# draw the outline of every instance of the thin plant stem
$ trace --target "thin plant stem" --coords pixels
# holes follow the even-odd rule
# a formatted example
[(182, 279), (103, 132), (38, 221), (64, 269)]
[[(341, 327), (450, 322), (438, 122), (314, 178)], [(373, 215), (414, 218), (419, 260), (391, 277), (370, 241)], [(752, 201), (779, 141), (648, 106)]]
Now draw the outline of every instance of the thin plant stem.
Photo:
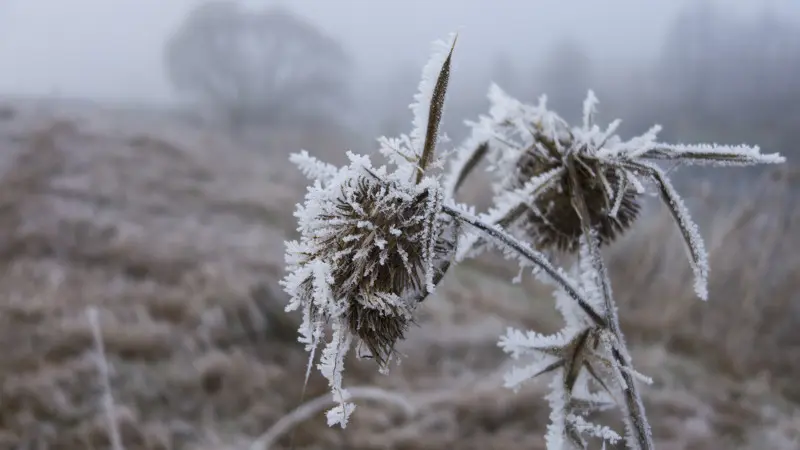
[(110, 442), (112, 450), (124, 450), (114, 411), (115, 407), (111, 389), (108, 365), (105, 356), (104, 342), (102, 336), (98, 316), (97, 308), (91, 307), (86, 312), (92, 333), (95, 346), (95, 358), (103, 389), (103, 405), (107, 423)]
[(597, 276), (597, 280), (600, 284), (604, 305), (604, 314), (607, 329), (613, 334), (616, 344), (612, 346), (612, 355), (622, 369), (618, 371), (624, 382), (622, 389), (627, 413), (626, 422), (629, 432), (640, 450), (654, 450), (650, 428), (644, 407), (633, 376), (627, 347), (619, 323), (616, 305), (614, 301), (611, 284), (599, 244), (592, 231), (590, 214), (583, 195), (574, 164), (570, 160), (567, 165), (570, 183), (570, 193), (573, 205), (581, 221), (582, 232), (590, 250), (589, 256)]
[(562, 287), (565, 291), (591, 319), (597, 325), (605, 327), (606, 323), (605, 319), (595, 311), (577, 287), (575, 283), (549, 262), (544, 254), (534, 250), (528, 245), (521, 242), (506, 232), (472, 215), (444, 204), (442, 212), (476, 228), (486, 235), (511, 249), (531, 263), (540, 268)]
[(618, 371), (624, 382), (623, 391), (627, 414), (629, 430), (641, 450), (650, 450), (654, 449), (649, 423), (646, 416), (646, 412), (634, 378), (627, 347), (620, 326), (607, 269), (596, 239), (590, 235), (587, 239), (590, 249), (591, 258), (597, 272), (603, 294), (605, 318), (608, 325), (608, 329), (613, 333), (616, 343), (612, 350), (612, 354), (615, 360), (623, 370)]

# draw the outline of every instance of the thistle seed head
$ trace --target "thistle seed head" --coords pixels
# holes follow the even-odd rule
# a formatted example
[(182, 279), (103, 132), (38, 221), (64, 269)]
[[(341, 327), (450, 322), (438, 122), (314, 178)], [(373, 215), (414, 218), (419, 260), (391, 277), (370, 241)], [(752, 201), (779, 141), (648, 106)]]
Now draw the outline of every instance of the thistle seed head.
[[(351, 332), (357, 335), (380, 365), (385, 364), (392, 353), (396, 342), (403, 338), (411, 320), (411, 314), (416, 307), (415, 298), (426, 289), (426, 273), (430, 257), (445, 255), (452, 246), (442, 238), (442, 228), (432, 231), (432, 224), (439, 220), (430, 207), (436, 194), (429, 190), (397, 196), (398, 186), (369, 177), (347, 181), (352, 187), (352, 199), (346, 200), (344, 194), (337, 200), (336, 213), (326, 218), (339, 224), (333, 238), (327, 242), (330, 249), (353, 256), (344, 260), (334, 271), (334, 285), (342, 287), (348, 299), (347, 317)], [(434, 255), (427, 255), (432, 238)]]
[[(617, 188), (622, 181), (616, 169), (589, 158), (583, 158), (578, 154), (572, 154), (567, 158), (573, 158), (578, 184), (589, 213), (590, 227), (596, 231), (599, 245), (606, 245), (612, 242), (634, 223), (640, 211), (636, 192), (631, 186), (622, 191), (619, 205), (612, 215)], [(521, 232), (540, 250), (558, 250), (571, 253), (578, 251), (582, 229), (581, 219), (572, 201), (573, 191), (566, 169), (552, 181), (553, 185), (534, 198), (532, 202), (526, 206), (516, 223)], [(523, 151), (517, 162), (514, 175), (510, 181), (511, 190), (521, 188), (529, 180), (564, 165), (563, 161), (553, 159), (532, 151)]]
[(315, 228), (307, 230), (306, 240), (313, 243), (313, 250), (307, 253), (303, 265), (315, 260), (327, 261), (330, 267), (329, 284), (332, 298), (341, 302), (336, 311), (320, 309), (312, 300), (314, 295), (312, 274), (302, 283), (303, 295), (312, 307), (311, 315), (325, 319), (335, 316), (346, 323), (349, 330), (381, 365), (385, 365), (393, 354), (396, 342), (403, 338), (412, 321), (412, 314), (418, 303), (427, 295), (431, 273), (440, 261), (446, 261), (454, 247), (454, 238), (443, 215), (439, 213), (441, 194), (438, 189), (421, 186), (404, 186), (394, 181), (381, 179), (369, 173), (346, 179), (336, 188), (338, 192), (323, 205), (324, 209), (315, 220)]

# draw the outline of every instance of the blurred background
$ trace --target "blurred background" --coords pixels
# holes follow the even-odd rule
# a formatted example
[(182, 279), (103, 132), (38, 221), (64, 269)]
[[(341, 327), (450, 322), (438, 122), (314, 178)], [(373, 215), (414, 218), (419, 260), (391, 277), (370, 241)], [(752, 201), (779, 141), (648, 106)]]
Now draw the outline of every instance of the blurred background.
[[(710, 301), (694, 299), (688, 260), (668, 211), (653, 200), (633, 230), (607, 249), (623, 326), (639, 370), (655, 380), (643, 393), (659, 449), (800, 449), (800, 188), (800, 170), (800, 3), (789, 0), (713, 0), (491, 2), (484, 0), (396, 1), (0, 0), (0, 395), (0, 449), (91, 449), (112, 448), (88, 309), (97, 308), (114, 403), (112, 413), (125, 449), (244, 449), (300, 403), (307, 355), (296, 341), (297, 315), (283, 313), (286, 297), (277, 282), (283, 275), (283, 241), (297, 236), (292, 213), (308, 182), (288, 162), (288, 154), (302, 149), (333, 163), (345, 161), (344, 151), (373, 152), (377, 136), (410, 132), (410, 104), (433, 41), (459, 31), (443, 126), (453, 148), (468, 134), (464, 123), (487, 111), (490, 82), (531, 104), (546, 93), (549, 105), (569, 120), (577, 120), (588, 88), (598, 93), (601, 123), (622, 117), (621, 136), (631, 137), (661, 123), (663, 141), (759, 145), (765, 153), (781, 152), (790, 162), (782, 167), (687, 169), (672, 172), (705, 238), (711, 261)], [(352, 386), (377, 386), (403, 395), (410, 409), (379, 401), (364, 402), (346, 430), (328, 429), (320, 412), (277, 439), (270, 448), (425, 449), (541, 449), (549, 412), (543, 398), (547, 383), (532, 382), (516, 394), (502, 388), (502, 375), (512, 364), (495, 343), (508, 325), (552, 332), (560, 323), (547, 288), (530, 279), (511, 285), (516, 268), (491, 254), (459, 266), (420, 309), (418, 323), (400, 347), (406, 358), (386, 376), (368, 360), (348, 359), (345, 380)], [(465, 189), (461, 198), (485, 207), (490, 187), (481, 173)], [(313, 371), (305, 400), (327, 393), (326, 381)]]

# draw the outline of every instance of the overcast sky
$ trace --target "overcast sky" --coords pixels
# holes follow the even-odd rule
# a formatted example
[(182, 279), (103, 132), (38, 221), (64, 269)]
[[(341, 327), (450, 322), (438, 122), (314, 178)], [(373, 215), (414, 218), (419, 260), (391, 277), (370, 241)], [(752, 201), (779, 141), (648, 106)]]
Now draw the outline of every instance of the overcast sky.
[[(661, 37), (678, 11), (688, 0), (293, 0), (241, 0), (253, 5), (283, 4), (291, 7), (343, 42), (355, 57), (362, 74), (384, 73), (401, 62), (423, 63), (428, 54), (430, 41), (454, 31), (460, 31), (457, 67), (471, 67), (500, 48), (510, 56), (528, 57), (542, 52), (557, 38), (571, 36), (586, 44), (593, 57), (609, 60), (643, 57), (658, 49)], [(202, 0), (0, 0), (0, 94), (45, 94), (53, 92), (72, 97), (144, 101), (169, 99), (170, 92), (162, 70), (161, 49), (164, 39), (178, 24), (190, 8)], [(766, 3), (800, 17), (800, 0), (718, 0), (745, 14), (754, 12)]]

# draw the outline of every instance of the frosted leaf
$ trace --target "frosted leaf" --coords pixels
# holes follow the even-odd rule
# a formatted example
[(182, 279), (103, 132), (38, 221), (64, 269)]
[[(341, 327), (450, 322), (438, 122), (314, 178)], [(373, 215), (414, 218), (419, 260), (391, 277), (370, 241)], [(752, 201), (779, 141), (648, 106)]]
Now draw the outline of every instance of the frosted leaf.
[(656, 145), (656, 140), (658, 135), (662, 129), (661, 125), (656, 124), (643, 134), (633, 138), (626, 143), (627, 150), (624, 154), (625, 157), (629, 159), (637, 158), (649, 151)]
[(585, 433), (592, 436), (597, 437), (613, 445), (622, 439), (620, 435), (612, 429), (608, 427), (595, 424), (586, 421), (585, 418), (579, 415), (569, 414), (566, 418), (567, 422), (573, 425), (578, 433)]
[(543, 335), (533, 331), (523, 331), (511, 328), (508, 328), (505, 335), (501, 336), (498, 345), (503, 351), (509, 354), (514, 360), (533, 351), (538, 347), (561, 346), (566, 344), (570, 339), (562, 332), (552, 335)]
[(309, 356), (304, 377), (304, 390), (308, 383), (313, 365), (316, 355), (316, 351), (319, 345), (323, 330), (323, 325), (321, 321), (311, 322), (312, 318), (311, 313), (311, 306), (309, 305), (304, 312), (303, 322), (309, 330), (304, 334), (301, 330), (301, 335), (298, 339), (300, 343), (306, 343), (305, 349), (309, 354)]
[(659, 143), (647, 151), (642, 153), (641, 157), (657, 160), (677, 160), (684, 164), (723, 166), (748, 166), (760, 164), (777, 164), (785, 162), (785, 158), (778, 153), (762, 154), (758, 146), (736, 145), (736, 146), (701, 144), (688, 145), (684, 144), (663, 144)]
[(427, 208), (425, 212), (426, 216), (430, 218), (428, 221), (428, 229), (426, 232), (430, 237), (425, 245), (424, 253), (424, 257), (427, 262), (425, 269), (425, 280), (427, 293), (431, 294), (435, 291), (434, 278), (434, 270), (435, 248), (437, 242), (437, 238), (440, 234), (442, 221), (437, 219), (443, 201), (443, 195), (441, 190), (436, 189), (434, 194), (429, 196)]
[(547, 369), (548, 366), (547, 359), (543, 358), (542, 359), (524, 366), (511, 368), (504, 376), (504, 387), (511, 390), (516, 394), (522, 384), (534, 378), (538, 375), (542, 373), (543, 369)]
[(323, 162), (312, 156), (305, 150), (300, 151), (302, 152), (290, 154), (289, 160), (298, 166), (302, 174), (311, 179), (318, 179), (324, 183), (329, 182), (338, 173), (338, 168), (328, 163)]
[(523, 103), (506, 94), (504, 90), (499, 85), (492, 83), (489, 88), (488, 93), (488, 98), (491, 104), (489, 112), (489, 116), (496, 121), (502, 121), (507, 119), (524, 113), (525, 109)]
[(331, 268), (326, 262), (319, 260), (314, 260), (309, 265), (311, 268), (314, 304), (322, 308), (326, 309), (329, 313), (334, 314), (338, 313), (339, 304), (332, 294), (330, 284), (333, 280), (331, 276)]
[(618, 369), (626, 372), (632, 376), (633, 378), (638, 380), (644, 383), (649, 385), (653, 384), (653, 379), (650, 377), (641, 373), (630, 367), (622, 367), (617, 364)]
[(695, 278), (694, 287), (696, 293), (702, 300), (707, 300), (708, 296), (707, 282), (709, 270), (707, 254), (703, 240), (696, 225), (692, 219), (688, 210), (669, 180), (661, 169), (651, 163), (639, 162), (634, 166), (650, 174), (658, 187), (664, 201), (678, 225), (682, 234)]

